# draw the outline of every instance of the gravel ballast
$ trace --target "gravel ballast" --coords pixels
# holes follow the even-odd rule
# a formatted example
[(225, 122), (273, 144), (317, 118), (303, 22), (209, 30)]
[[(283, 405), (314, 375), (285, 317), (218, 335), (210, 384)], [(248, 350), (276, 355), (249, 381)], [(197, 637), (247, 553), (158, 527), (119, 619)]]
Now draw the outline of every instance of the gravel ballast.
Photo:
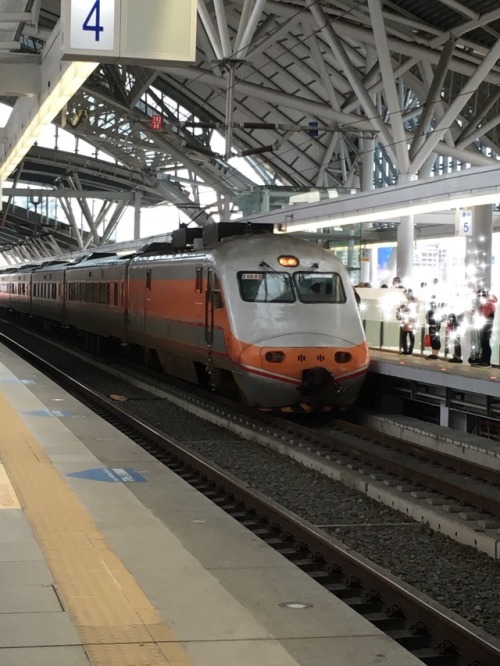
[[(470, 547), (462, 545), (351, 489), (274, 452), (237, 436), (224, 429), (190, 414), (165, 399), (161, 399), (71, 357), (68, 361), (68, 374), (105, 395), (120, 394), (127, 398), (120, 406), (195, 451), (310, 522), (336, 537), (355, 550), (492, 635), (500, 638), (500, 563)], [(65, 354), (59, 350), (49, 352), (44, 346), (43, 355), (47, 358), (54, 357), (54, 364), (61, 366)]]

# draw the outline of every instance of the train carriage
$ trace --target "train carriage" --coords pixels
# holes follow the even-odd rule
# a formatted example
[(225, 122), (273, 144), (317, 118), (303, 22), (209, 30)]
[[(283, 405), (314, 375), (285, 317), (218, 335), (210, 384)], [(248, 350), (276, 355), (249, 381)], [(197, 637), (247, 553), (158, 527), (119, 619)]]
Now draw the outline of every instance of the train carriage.
[(65, 270), (67, 266), (67, 262), (57, 261), (49, 261), (37, 267), (31, 271), (31, 314), (35, 317), (64, 324), (65, 322), (65, 300), (64, 296), (65, 286)]
[(125, 311), (125, 287), (128, 261), (128, 257), (120, 257), (113, 253), (102, 253), (96, 252), (73, 264), (68, 265), (66, 271), (66, 280), (65, 303), (66, 314), (65, 323), (77, 329), (106, 338), (112, 337), (126, 342)]
[(299, 411), (348, 406), (357, 398), (368, 368), (368, 349), (352, 286), (346, 269), (333, 253), (305, 241), (283, 234), (274, 234), (262, 224), (250, 234), (248, 224), (228, 223), (197, 229), (180, 229), (174, 233), (172, 244), (154, 243), (139, 250), (136, 254), (123, 257), (106, 253), (95, 253), (72, 264), (27, 269), (33, 276), (35, 314), (56, 320), (100, 339), (113, 338), (147, 358), (155, 357), (167, 373), (240, 397), (247, 403), (261, 408)]
[(198, 253), (179, 252), (174, 254), (171, 246), (164, 248), (163, 253), (156, 250), (139, 255), (130, 261), (128, 279), (127, 308), (127, 336), (129, 341), (155, 349), (164, 371), (191, 381), (203, 383), (204, 378), (208, 381), (205, 370), (207, 359), (207, 345), (204, 328), (205, 316), (205, 297), (202, 273), (206, 269), (206, 252)]
[(227, 237), (190, 253), (141, 254), (131, 260), (129, 268), (128, 317), (128, 340), (155, 348), (165, 372), (198, 382), (204, 377), (218, 390), (237, 389), (249, 404), (272, 408), (293, 405), (350, 404), (357, 397), (368, 366), (368, 353), (360, 317), (347, 271), (332, 253), (292, 237), (267, 234)]
[(18, 268), (17, 270), (9, 269), (3, 274), (2, 283), (2, 287), (3, 295), (0, 299), (2, 307), (10, 308), (20, 316), (28, 316), (31, 312), (31, 275), (33, 268), (32, 264)]

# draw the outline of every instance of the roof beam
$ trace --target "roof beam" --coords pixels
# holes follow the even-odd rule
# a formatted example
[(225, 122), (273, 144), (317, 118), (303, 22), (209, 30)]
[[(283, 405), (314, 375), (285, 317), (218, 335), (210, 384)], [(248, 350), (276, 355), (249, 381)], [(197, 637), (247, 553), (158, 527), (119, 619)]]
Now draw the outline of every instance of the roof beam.
[(55, 117), (67, 103), (96, 67), (98, 63), (66, 62), (61, 62), (62, 44), (62, 32), (60, 21), (53, 32), (42, 53), (42, 60), (40, 68), (40, 94), (33, 97), (25, 97), (18, 99), (5, 129), (3, 150), (0, 151), (0, 158), (3, 162), (0, 166), (0, 183), (8, 178), (43, 130)]

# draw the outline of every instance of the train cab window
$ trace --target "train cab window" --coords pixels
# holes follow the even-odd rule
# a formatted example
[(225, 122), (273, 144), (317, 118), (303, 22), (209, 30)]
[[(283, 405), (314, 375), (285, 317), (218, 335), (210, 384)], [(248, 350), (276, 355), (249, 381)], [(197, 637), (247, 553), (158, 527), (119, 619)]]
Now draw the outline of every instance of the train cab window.
[(340, 275), (336, 273), (320, 273), (298, 272), (294, 274), (295, 286), (300, 300), (305, 303), (346, 303), (346, 295)]
[(295, 299), (292, 287), (292, 281), (289, 273), (279, 272), (238, 272), (238, 280), (241, 298), (247, 302), (276, 302), (289, 303), (294, 301)]

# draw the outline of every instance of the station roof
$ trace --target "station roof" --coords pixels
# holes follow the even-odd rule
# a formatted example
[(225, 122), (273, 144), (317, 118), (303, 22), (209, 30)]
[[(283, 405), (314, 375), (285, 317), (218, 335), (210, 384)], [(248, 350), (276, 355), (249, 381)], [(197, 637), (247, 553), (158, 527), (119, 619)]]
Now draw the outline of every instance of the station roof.
[[(223, 210), (236, 210), (238, 194), (257, 185), (365, 189), (368, 170), (373, 173), (376, 187), (392, 186), (401, 175), (438, 176), (454, 170), (497, 165), (500, 141), (500, 5), (495, 0), (273, 0), (198, 0), (198, 29), (196, 62), (182, 67), (171, 63), (151, 68), (148, 63), (99, 65), (53, 122), (115, 158), (113, 163), (33, 146), (11, 175), (17, 186), (76, 187), (81, 191), (141, 192), (142, 205), (155, 205), (164, 200), (176, 205), (197, 224), (206, 224)], [(23, 113), (20, 103), (40, 92), (36, 84), (44, 49), (58, 29), (61, 2), (54, 0), (0, 0), (0, 98)], [(25, 239), (12, 206), (0, 224), (0, 245)], [(202, 205), (198, 193), (208, 187), (215, 193), (211, 206)], [(164, 118), (161, 131), (151, 130), (151, 118), (158, 113)], [(214, 150), (213, 134), (220, 133), (227, 143)], [(70, 176), (78, 173), (78, 185)]]

